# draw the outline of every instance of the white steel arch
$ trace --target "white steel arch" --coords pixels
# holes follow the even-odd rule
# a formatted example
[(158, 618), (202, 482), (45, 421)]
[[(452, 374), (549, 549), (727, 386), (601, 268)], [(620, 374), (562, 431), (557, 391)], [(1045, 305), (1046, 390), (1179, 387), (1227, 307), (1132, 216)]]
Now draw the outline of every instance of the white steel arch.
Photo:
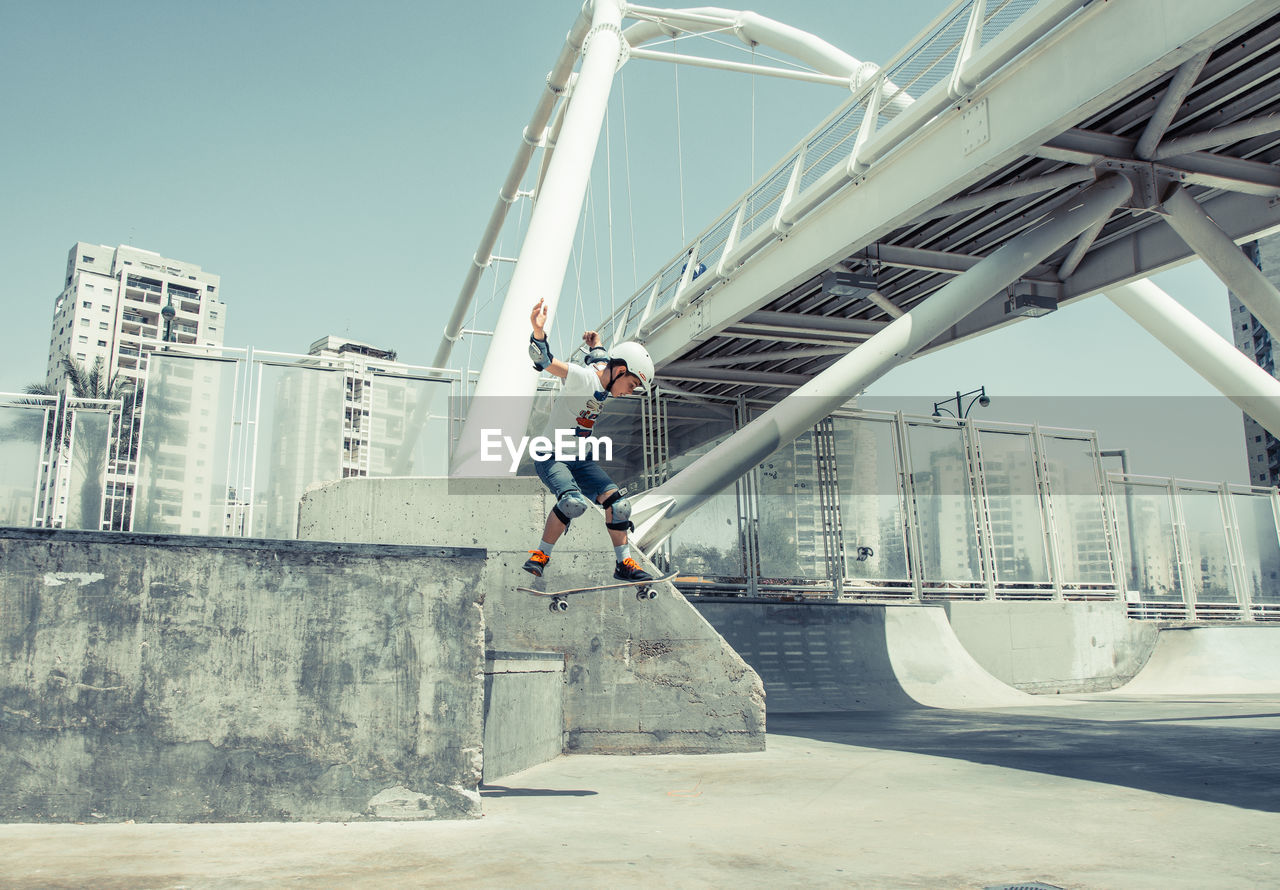
[[(484, 475), (495, 470), (479, 462), (481, 430), (500, 429), (522, 434), (527, 421), (538, 379), (525, 357), (529, 309), (541, 298), (548, 308), (548, 328), (554, 319), (576, 225), (582, 206), (615, 70), (630, 54), (640, 57), (631, 47), (679, 31), (696, 33), (729, 29), (749, 45), (764, 45), (786, 53), (857, 92), (877, 77), (878, 67), (855, 59), (820, 38), (757, 14), (713, 8), (670, 10), (626, 6), (615, 0), (588, 0), (548, 81), (548, 93), (564, 92), (572, 83), (571, 95), (566, 95), (562, 115), (548, 128), (554, 101), (543, 95), (477, 250), (433, 364), (444, 366), (458, 338), (482, 271), (492, 260), (492, 248), (527, 168), (534, 146), (548, 147), (533, 214), (455, 452), (453, 468), (460, 475)], [(896, 114), (910, 105), (910, 98), (883, 81), (878, 89), (883, 94), (886, 114)], [(567, 76), (575, 47), (581, 46), (582, 64), (576, 77)], [(620, 26), (624, 16), (644, 19), (623, 33)], [(583, 20), (590, 11), (590, 28), (583, 34)], [(788, 71), (759, 67), (763, 73)]]

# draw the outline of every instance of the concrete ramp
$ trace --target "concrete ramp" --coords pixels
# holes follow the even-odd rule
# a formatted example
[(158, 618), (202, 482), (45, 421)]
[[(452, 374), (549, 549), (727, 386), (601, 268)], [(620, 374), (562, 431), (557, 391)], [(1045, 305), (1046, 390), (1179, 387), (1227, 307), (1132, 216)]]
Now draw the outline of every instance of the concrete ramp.
[(775, 712), (875, 711), (919, 708), (984, 709), (1044, 704), (1044, 700), (1012, 688), (992, 676), (975, 661), (958, 641), (941, 606), (812, 603), (792, 604), (735, 599), (695, 602), (696, 607), (760, 676), (765, 685), (768, 709)]
[(1161, 630), (1150, 658), (1132, 681), (1113, 691), (1114, 695), (1215, 695), (1280, 693), (1280, 626), (1193, 626), (1165, 628)]

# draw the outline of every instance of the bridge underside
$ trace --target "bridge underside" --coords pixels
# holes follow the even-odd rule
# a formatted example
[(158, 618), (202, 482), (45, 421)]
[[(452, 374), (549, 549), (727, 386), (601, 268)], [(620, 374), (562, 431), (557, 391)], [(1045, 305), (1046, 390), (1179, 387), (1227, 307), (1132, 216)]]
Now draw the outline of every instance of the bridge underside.
[(1280, 225), (1280, 52), (1280, 14), (1273, 4), (1231, 4), (1235, 11), (1201, 28), (1191, 4), (1162, 4), (1179, 39), (1127, 20), (1146, 4), (1090, 4), (1065, 23), (1057, 39), (1037, 47), (988, 88), (950, 108), (795, 225), (692, 300), (687, 312), (660, 321), (647, 338), (663, 380), (688, 393), (779, 401), (1019, 234), (1030, 230), (1106, 173), (1120, 173), (1134, 182), (1134, 196), (1102, 225), (1040, 260), (1030, 272), (927, 344), (919, 355), (1070, 303), (1197, 256), (1166, 220), (1165, 200), (1178, 189), (1198, 203), (1229, 238), (1239, 242)]

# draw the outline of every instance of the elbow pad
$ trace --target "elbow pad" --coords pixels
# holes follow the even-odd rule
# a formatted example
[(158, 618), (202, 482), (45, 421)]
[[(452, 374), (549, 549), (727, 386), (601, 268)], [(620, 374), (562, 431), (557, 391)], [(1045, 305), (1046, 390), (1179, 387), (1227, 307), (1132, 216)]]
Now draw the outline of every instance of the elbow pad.
[(534, 368), (539, 371), (543, 371), (550, 366), (554, 358), (550, 351), (547, 339), (538, 340), (531, 334), (530, 339), (529, 356), (533, 363)]

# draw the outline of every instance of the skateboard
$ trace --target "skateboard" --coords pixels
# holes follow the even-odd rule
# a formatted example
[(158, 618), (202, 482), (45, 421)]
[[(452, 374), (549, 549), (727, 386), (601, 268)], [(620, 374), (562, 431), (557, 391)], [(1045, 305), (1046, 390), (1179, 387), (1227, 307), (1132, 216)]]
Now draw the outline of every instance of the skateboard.
[(609, 584), (553, 591), (542, 591), (529, 587), (519, 586), (516, 590), (535, 596), (550, 597), (549, 609), (553, 612), (563, 612), (568, 610), (567, 597), (574, 594), (630, 587), (636, 587), (636, 599), (642, 601), (655, 598), (657, 594), (652, 585), (669, 581), (676, 577), (677, 572), (673, 571), (646, 581), (622, 581)]

